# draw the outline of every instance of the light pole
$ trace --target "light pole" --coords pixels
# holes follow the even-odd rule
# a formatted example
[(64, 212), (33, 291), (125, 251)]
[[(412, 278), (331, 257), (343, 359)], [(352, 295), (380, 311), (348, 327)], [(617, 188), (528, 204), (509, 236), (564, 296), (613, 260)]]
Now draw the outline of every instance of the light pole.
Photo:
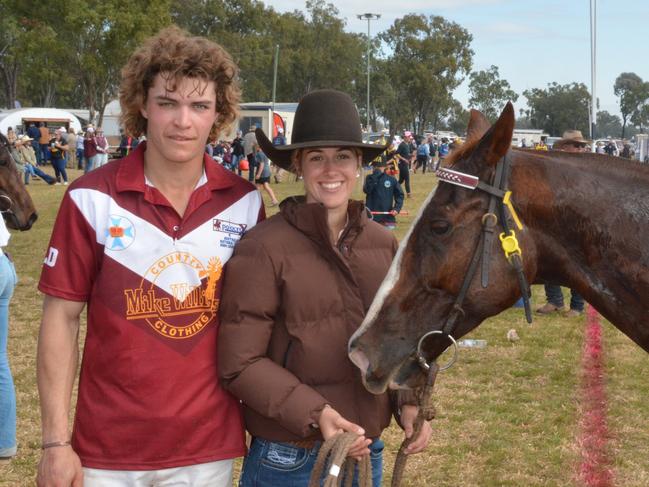
[(368, 135), (371, 130), (370, 123), (370, 58), (371, 56), (370, 51), (371, 47), (370, 28), (370, 22), (373, 20), (378, 20), (381, 16), (380, 14), (368, 13), (358, 14), (357, 18), (361, 20), (367, 20), (367, 26), (368, 30), (367, 37), (367, 129)]
[(596, 130), (596, 16), (597, 0), (590, 0), (590, 26), (591, 48), (591, 128), (590, 126), (591, 131), (590, 135), (594, 149), (595, 144)]

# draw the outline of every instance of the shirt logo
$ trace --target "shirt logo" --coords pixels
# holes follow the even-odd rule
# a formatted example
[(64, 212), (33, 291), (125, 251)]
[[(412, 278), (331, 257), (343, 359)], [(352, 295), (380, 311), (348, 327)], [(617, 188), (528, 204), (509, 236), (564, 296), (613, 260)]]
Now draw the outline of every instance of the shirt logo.
[(131, 221), (122, 216), (110, 215), (109, 218), (109, 227), (105, 230), (106, 238), (105, 246), (112, 251), (120, 251), (129, 247), (135, 239), (135, 228)]
[[(177, 251), (170, 253), (154, 262), (148, 269), (138, 288), (124, 290), (127, 320), (144, 319), (157, 333), (169, 339), (187, 339), (201, 332), (208, 324), (213, 323), (219, 304), (216, 291), (222, 272), (222, 264), (219, 258), (211, 257), (206, 267), (190, 253)], [(171, 295), (165, 293), (156, 285), (157, 281), (170, 283)], [(199, 278), (199, 284), (187, 282), (192, 278)], [(207, 280), (204, 286), (202, 280)]]
[(391, 186), (391, 182), (389, 180), (385, 180), (387, 181), (384, 181), (384, 187), (386, 188), (390, 188)]
[(219, 232), (228, 234), (222, 238), (219, 243), (220, 247), (229, 248), (234, 248), (235, 245), (245, 232), (247, 225), (239, 223), (227, 221), (219, 219), (213, 219), (213, 230)]

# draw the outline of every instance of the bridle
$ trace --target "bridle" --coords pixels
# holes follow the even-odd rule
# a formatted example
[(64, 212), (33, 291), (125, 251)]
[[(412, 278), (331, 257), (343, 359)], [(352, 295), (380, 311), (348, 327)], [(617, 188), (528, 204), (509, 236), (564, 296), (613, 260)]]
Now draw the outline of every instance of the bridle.
[(453, 336), (459, 319), (466, 314), (462, 306), (474, 277), (481, 263), (481, 286), (486, 289), (489, 284), (489, 267), (493, 239), (498, 221), (504, 230), (499, 235), (502, 248), (508, 261), (516, 272), (520, 290), (524, 303), (526, 319), (528, 323), (533, 323), (530, 304), (530, 289), (523, 269), (522, 254), (514, 230), (510, 224), (508, 213), (518, 230), (524, 229), (511, 202), (511, 191), (507, 190), (511, 168), (508, 152), (497, 164), (492, 184), (485, 183), (476, 176), (443, 167), (435, 172), (440, 182), (448, 183), (472, 190), (481, 190), (489, 195), (488, 211), (482, 216), (482, 230), (459, 292), (455, 299), (450, 312), (442, 329), (429, 331), (419, 339), (414, 357), (420, 367), (427, 371), (432, 367), (422, 353), (422, 346), (428, 337), (438, 335), (447, 338), (453, 348), (453, 354), (447, 363), (439, 367), (440, 370), (449, 369), (457, 359), (457, 343)]

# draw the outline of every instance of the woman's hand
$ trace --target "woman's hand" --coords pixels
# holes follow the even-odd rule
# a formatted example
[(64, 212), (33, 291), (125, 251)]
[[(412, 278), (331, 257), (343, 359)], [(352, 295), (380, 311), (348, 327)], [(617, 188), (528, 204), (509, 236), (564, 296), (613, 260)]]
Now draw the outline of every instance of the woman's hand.
[[(428, 445), (432, 436), (432, 429), (428, 421), (424, 421), (420, 430), (418, 437), (413, 440), (406, 449), (407, 454), (414, 454), (423, 451)], [(414, 431), (414, 423), (418, 413), (418, 407), (413, 405), (404, 405), (401, 409), (401, 414), (400, 416), (406, 438), (410, 438)]]
[(359, 438), (353, 443), (347, 455), (359, 461), (361, 457), (370, 453), (369, 446), (373, 440), (364, 437), (365, 431), (361, 427), (345, 419), (334, 409), (328, 405), (325, 405), (318, 419), (318, 424), (324, 439), (326, 440), (338, 434), (345, 432), (352, 432), (358, 434)]

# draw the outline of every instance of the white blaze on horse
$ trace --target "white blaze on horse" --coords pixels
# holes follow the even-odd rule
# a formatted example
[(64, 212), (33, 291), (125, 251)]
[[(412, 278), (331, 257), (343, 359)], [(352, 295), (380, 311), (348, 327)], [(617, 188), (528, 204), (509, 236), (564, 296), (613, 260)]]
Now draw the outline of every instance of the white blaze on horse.
[(439, 174), (439, 185), (429, 196), (400, 247), (398, 254), (361, 327), (349, 341), (350, 357), (362, 371), (367, 389), (377, 393), (391, 387), (415, 387), (425, 379), (422, 369), (437, 358), (454, 340), (468, 333), (486, 319), (512, 306), (521, 296), (528, 297), (528, 283), (554, 283), (574, 288), (598, 311), (646, 351), (649, 351), (649, 165), (598, 154), (528, 151), (510, 148), (514, 124), (514, 109), (509, 103), (493, 127), (479, 112), (472, 111), (467, 142), (456, 151)]
[(29, 230), (37, 218), (37, 213), (30, 195), (27, 191), (23, 181), (23, 176), (18, 169), (9, 151), (9, 142), (4, 135), (0, 134), (0, 209), (8, 228), (24, 231)]

